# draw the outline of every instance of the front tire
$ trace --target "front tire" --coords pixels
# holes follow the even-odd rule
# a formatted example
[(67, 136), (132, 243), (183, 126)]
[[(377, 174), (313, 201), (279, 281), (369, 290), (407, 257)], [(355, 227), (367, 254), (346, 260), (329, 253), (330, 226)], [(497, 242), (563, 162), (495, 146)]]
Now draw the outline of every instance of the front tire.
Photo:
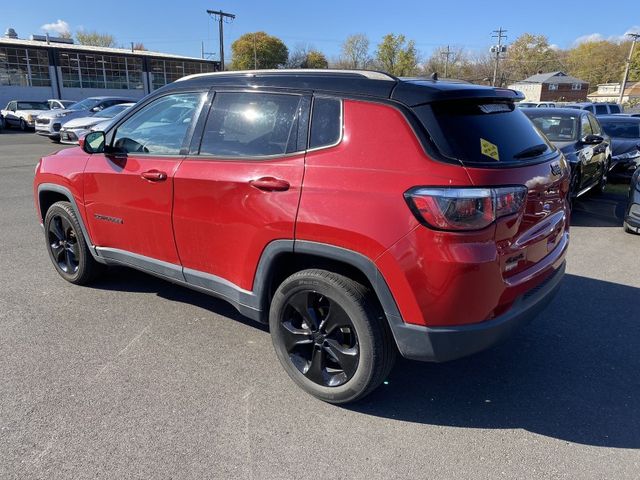
[(91, 254), (75, 212), (71, 204), (65, 201), (61, 201), (53, 204), (47, 211), (44, 222), (44, 226), (47, 248), (51, 260), (58, 274), (68, 282), (79, 285), (86, 285), (92, 282), (105, 267), (96, 261)]
[(296, 273), (284, 280), (275, 293), (271, 304), (269, 322), (273, 344), (279, 360), (288, 374), (303, 390), (321, 400), (336, 404), (351, 402), (362, 398), (372, 392), (386, 377), (392, 369), (396, 353), (395, 345), (386, 320), (372, 292), (362, 285), (342, 275), (320, 269), (310, 269)]
[(25, 121), (21, 117), (19, 124), (20, 130), (24, 132), (28, 131), (27, 130), (27, 125)]

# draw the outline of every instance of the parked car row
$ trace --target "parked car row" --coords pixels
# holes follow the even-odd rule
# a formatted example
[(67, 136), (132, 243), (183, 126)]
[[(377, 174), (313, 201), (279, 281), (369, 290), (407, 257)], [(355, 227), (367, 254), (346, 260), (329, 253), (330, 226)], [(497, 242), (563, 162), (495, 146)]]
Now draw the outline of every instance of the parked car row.
[(520, 102), (516, 105), (520, 108), (567, 108), (585, 110), (597, 116), (604, 115), (623, 114), (623, 107), (616, 103), (609, 103), (601, 102), (597, 103), (589, 102), (564, 102), (543, 101), (539, 102)]
[[(25, 101), (15, 100), (8, 103), (5, 109), (1, 110), (0, 121), (0, 128), (17, 127), (24, 131), (32, 129), (37, 133), (48, 137), (54, 141), (61, 141), (65, 143), (77, 143), (79, 136), (87, 133), (93, 125), (109, 120), (134, 104), (135, 100), (126, 97), (102, 96), (100, 97), (90, 97), (78, 102), (63, 100), (52, 99), (45, 101)], [(111, 108), (120, 105), (126, 105), (125, 107)]]

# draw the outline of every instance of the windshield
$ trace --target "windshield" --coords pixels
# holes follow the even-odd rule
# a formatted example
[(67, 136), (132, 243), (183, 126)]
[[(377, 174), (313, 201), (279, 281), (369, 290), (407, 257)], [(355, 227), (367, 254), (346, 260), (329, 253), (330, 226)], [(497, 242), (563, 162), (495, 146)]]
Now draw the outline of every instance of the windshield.
[(511, 102), (503, 102), (458, 100), (458, 101), (441, 102), (415, 107), (415, 112), (423, 123), (441, 153), (450, 158), (458, 160), (465, 164), (483, 164), (504, 165), (527, 162), (556, 151), (533, 126), (525, 114)]
[(49, 106), (47, 102), (18, 102), (17, 105), (17, 110), (49, 110)]
[(96, 105), (101, 101), (101, 99), (93, 98), (88, 98), (76, 103), (71, 107), (70, 106), (70, 110), (88, 110), (92, 108)]
[(570, 114), (537, 114), (533, 112), (527, 114), (531, 119), (536, 127), (552, 142), (561, 142), (576, 141), (578, 137), (579, 114), (574, 115)]
[(131, 107), (131, 105), (123, 104), (112, 106), (105, 109), (93, 116), (100, 118), (112, 118), (118, 114)]
[(69, 108), (75, 104), (77, 102), (73, 101), (59, 100), (59, 103), (63, 105), (63, 107), (68, 109)]
[(640, 139), (640, 121), (601, 121), (600, 122), (604, 130), (610, 137), (630, 139)]

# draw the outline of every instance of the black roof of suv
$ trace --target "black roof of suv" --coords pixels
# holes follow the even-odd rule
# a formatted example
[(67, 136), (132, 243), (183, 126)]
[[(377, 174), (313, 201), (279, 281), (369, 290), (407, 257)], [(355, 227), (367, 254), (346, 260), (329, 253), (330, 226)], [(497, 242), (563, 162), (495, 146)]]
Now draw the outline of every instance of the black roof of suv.
[(398, 78), (383, 72), (362, 70), (283, 70), (265, 70), (224, 72), (197, 74), (185, 77), (162, 88), (171, 90), (178, 87), (214, 87), (212, 86), (282, 88), (388, 99), (398, 101), (410, 107), (435, 101), (468, 98), (483, 98), (513, 100), (520, 100), (524, 98), (522, 94), (514, 90), (476, 85), (458, 81), (423, 78)]

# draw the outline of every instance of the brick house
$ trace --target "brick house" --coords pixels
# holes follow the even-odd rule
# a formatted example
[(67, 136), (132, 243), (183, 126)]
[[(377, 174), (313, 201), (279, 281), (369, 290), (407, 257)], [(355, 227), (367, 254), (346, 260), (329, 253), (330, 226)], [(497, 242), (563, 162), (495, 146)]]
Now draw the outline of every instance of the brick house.
[(561, 71), (545, 73), (539, 73), (521, 81), (509, 85), (509, 88), (521, 91), (525, 96), (525, 101), (566, 101), (570, 102), (585, 101), (587, 98), (589, 83), (571, 76)]

